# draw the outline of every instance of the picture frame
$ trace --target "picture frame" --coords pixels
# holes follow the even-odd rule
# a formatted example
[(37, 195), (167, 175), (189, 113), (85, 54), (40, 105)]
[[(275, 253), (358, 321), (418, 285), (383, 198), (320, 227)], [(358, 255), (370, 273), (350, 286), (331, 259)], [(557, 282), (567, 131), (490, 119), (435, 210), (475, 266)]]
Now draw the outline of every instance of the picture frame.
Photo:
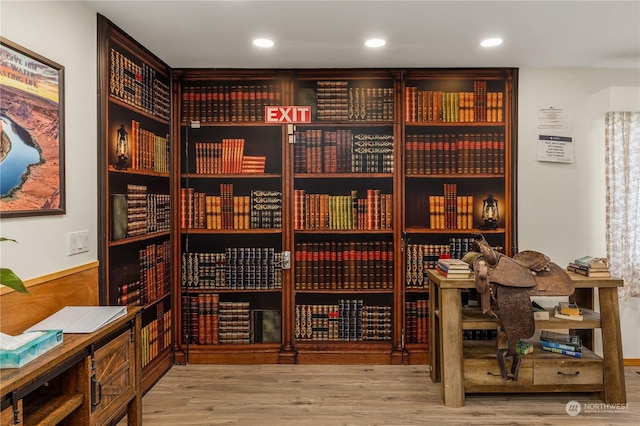
[(10, 217), (65, 214), (64, 110), (64, 70), (63, 66), (5, 38), (0, 36), (0, 218)]

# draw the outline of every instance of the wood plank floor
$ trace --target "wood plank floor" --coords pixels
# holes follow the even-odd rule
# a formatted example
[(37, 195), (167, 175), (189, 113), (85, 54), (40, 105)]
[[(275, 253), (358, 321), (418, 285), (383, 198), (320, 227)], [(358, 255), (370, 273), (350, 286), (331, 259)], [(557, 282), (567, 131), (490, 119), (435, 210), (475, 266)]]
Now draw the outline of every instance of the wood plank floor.
[[(593, 394), (467, 394), (465, 407), (449, 408), (442, 405), (440, 384), (431, 383), (428, 366), (348, 365), (176, 365), (143, 397), (143, 424), (157, 426), (194, 425), (298, 425), (302, 426), (329, 425), (417, 425), (440, 424), (475, 425), (632, 425), (640, 425), (640, 367), (626, 367), (625, 374), (628, 403), (626, 409), (608, 409)], [(565, 410), (567, 402), (573, 400), (580, 402), (582, 412), (573, 418)]]

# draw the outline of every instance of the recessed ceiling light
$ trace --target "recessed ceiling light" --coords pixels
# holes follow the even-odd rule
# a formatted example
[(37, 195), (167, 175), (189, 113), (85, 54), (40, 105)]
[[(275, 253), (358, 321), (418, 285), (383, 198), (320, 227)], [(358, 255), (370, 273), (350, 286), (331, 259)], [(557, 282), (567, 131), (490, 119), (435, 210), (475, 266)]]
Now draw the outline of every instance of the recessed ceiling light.
[(483, 47), (494, 47), (499, 45), (503, 43), (503, 40), (500, 38), (490, 38), (482, 41), (480, 44)]
[(264, 38), (253, 39), (253, 44), (258, 47), (265, 48), (272, 47), (274, 46), (274, 42), (272, 40)]
[(386, 41), (382, 39), (378, 39), (377, 38), (373, 39), (370, 39), (365, 41), (365, 45), (368, 47), (374, 48), (378, 48), (384, 46), (386, 43)]

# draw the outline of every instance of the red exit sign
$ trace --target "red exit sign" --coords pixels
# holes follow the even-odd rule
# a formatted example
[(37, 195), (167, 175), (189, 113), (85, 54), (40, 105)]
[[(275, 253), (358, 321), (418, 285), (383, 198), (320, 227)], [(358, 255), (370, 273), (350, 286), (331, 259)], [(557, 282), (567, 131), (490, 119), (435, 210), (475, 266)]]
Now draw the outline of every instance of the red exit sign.
[(265, 106), (265, 123), (311, 123), (311, 106)]

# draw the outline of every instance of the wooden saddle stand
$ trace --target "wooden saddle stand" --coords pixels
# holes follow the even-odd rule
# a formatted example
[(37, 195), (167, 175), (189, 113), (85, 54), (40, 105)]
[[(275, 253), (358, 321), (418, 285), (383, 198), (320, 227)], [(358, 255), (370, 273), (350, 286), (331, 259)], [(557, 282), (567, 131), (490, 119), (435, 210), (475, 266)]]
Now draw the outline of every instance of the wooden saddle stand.
[[(535, 320), (530, 296), (571, 296), (574, 292), (574, 285), (568, 273), (543, 254), (535, 251), (522, 251), (510, 258), (492, 249), (482, 235), (476, 234), (472, 249), (463, 259), (472, 265), (476, 288), (480, 294), (483, 314), (488, 312), (497, 317), (509, 346), (505, 348), (499, 343), (505, 340), (500, 331), (498, 338), (497, 361), (500, 368), (502, 379), (517, 381), (522, 356), (516, 350), (516, 345), (519, 339), (531, 338), (535, 331)], [(507, 368), (507, 357), (513, 358), (510, 372)]]

